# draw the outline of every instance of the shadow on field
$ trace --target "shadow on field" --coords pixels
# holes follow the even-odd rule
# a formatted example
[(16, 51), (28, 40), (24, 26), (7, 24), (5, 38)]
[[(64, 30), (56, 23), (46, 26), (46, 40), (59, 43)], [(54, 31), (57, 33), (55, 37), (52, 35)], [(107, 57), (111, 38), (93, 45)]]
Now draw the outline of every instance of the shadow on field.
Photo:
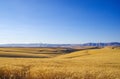
[(72, 53), (73, 52), (85, 50), (92, 49), (98, 49), (98, 47), (91, 47), (87, 48), (81, 48), (83, 49), (79, 48), (75, 49), (77, 48), (0, 48), (0, 57), (4, 57), (17, 58), (49, 58), (64, 54)]

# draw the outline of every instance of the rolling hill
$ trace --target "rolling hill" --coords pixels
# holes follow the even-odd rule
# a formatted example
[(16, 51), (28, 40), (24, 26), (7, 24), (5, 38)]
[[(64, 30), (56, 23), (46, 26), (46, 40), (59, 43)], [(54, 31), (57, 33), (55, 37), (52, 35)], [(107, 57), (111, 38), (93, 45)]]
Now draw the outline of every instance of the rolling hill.
[(44, 47), (40, 48), (34, 48), (36, 47), (28, 48), (29, 47), (25, 48), (21, 47), (17, 48), (19, 47), (14, 47), (10, 48), (9, 46), (9, 48), (3, 47), (5, 48), (0, 48), (0, 57), (14, 57), (18, 58), (16, 57), (21, 58), (48, 58), (53, 57), (67, 53), (71, 52), (76, 51), (75, 49), (67, 48), (59, 48), (61, 47), (57, 48), (42, 48)]
[[(108, 46), (109, 47), (105, 47), (100, 49), (88, 49), (80, 51), (76, 51), (71, 53), (59, 56), (57, 57), (60, 58), (78, 58), (89, 57), (93, 56), (100, 57), (102, 54), (102, 57), (106, 56), (108, 57), (113, 55), (112, 54), (116, 53), (120, 53), (120, 47), (116, 47)], [(109, 56), (107, 56), (107, 55), (108, 55)]]

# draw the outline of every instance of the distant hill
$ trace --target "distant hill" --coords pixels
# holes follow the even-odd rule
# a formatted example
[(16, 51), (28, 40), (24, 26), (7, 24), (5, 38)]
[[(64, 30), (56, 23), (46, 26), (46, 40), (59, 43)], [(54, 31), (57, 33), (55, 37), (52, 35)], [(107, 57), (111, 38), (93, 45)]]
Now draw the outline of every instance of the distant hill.
[(120, 46), (120, 43), (118, 42), (112, 42), (108, 43), (91, 43), (77, 44), (49, 44), (39, 43), (25, 44), (0, 44), (0, 47), (67, 47), (80, 46), (93, 46), (98, 47), (111, 46)]
[(120, 46), (120, 43), (118, 42), (112, 42), (110, 43), (87, 43), (80, 45), (83, 46), (99, 46), (97, 47), (102, 46), (104, 46), (102, 47), (107, 46)]

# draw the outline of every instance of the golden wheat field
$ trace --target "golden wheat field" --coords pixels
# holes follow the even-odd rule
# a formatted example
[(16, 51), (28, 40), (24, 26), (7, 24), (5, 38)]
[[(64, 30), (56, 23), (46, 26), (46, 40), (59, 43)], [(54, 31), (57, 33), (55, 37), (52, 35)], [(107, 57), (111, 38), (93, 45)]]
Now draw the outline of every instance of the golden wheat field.
[(0, 48), (0, 79), (120, 79), (120, 48), (118, 47), (113, 48), (111, 47), (104, 47), (106, 48), (96, 49), (92, 49), (80, 50), (74, 51), (70, 53), (65, 53), (66, 48)]

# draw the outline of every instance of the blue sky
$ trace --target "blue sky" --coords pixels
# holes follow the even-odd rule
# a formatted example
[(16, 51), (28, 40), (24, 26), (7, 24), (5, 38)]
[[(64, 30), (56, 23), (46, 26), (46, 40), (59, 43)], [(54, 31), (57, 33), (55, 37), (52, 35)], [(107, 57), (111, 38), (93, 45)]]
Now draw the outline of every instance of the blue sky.
[(1, 44), (6, 43), (61, 43), (75, 43), (96, 42), (111, 42), (115, 41), (120, 42), (120, 4), (119, 6), (120, 1), (118, 0), (0, 0), (0, 42)]

